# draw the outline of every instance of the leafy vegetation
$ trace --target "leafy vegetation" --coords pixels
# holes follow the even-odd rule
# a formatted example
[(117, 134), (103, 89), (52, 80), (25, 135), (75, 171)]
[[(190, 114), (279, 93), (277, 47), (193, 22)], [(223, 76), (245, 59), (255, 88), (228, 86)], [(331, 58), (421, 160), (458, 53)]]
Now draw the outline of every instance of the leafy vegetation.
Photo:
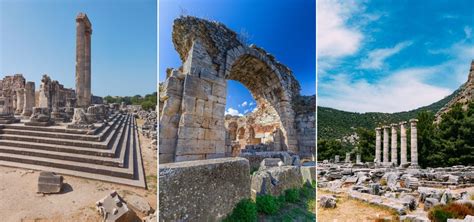
[(431, 221), (438, 222), (445, 222), (450, 218), (460, 219), (464, 219), (466, 215), (474, 215), (474, 206), (469, 203), (464, 204), (456, 203), (453, 202), (446, 205), (439, 205), (434, 207), (429, 211), (428, 216)]
[(117, 103), (121, 104), (123, 102), (127, 105), (141, 105), (144, 110), (146, 110), (155, 109), (155, 108), (157, 104), (157, 92), (153, 92), (155, 93), (148, 94), (143, 97), (140, 95), (136, 95), (132, 97), (128, 96), (123, 97), (117, 96), (108, 96), (104, 97), (104, 101), (108, 103)]
[(240, 222), (247, 221), (251, 222), (255, 221), (259, 218), (265, 221), (314, 221), (315, 219), (316, 204), (315, 195), (316, 190), (314, 186), (304, 186), (298, 189), (289, 189), (279, 196), (265, 195), (257, 196), (256, 203), (248, 199), (240, 201), (232, 212), (224, 221), (228, 222), (232, 222), (236, 221)]
[(269, 215), (271, 215), (276, 214), (280, 207), (280, 204), (278, 198), (271, 195), (260, 195), (262, 196), (257, 196), (256, 200), (257, 206), (257, 210), (259, 213), (263, 213)]
[(244, 199), (239, 202), (228, 217), (223, 220), (225, 222), (253, 222), (257, 221), (257, 210), (256, 203), (250, 199)]
[(443, 115), (442, 119), (438, 125), (433, 122), (434, 118), (434, 114), (430, 112), (423, 112), (418, 115), (419, 122), (417, 127), (419, 132), (418, 136), (419, 156), (419, 164), (423, 167), (440, 167), (458, 165), (469, 165), (474, 163), (474, 101), (467, 105), (467, 110), (463, 110), (461, 103), (451, 107), (451, 110)]

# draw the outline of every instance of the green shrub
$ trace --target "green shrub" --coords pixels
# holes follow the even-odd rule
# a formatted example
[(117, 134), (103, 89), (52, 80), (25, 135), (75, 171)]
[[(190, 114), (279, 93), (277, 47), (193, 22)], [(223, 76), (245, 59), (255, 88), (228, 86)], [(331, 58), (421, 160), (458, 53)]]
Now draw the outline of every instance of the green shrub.
[(428, 216), (431, 221), (438, 222), (443, 222), (447, 221), (448, 218), (463, 219), (466, 215), (474, 215), (474, 207), (470, 204), (448, 203), (450, 204), (444, 205), (439, 205), (432, 208), (428, 214)]
[(260, 195), (262, 196), (257, 196), (256, 200), (257, 210), (258, 212), (263, 213), (268, 215), (272, 215), (278, 212), (280, 206), (279, 202), (277, 198), (270, 195)]
[(295, 203), (299, 201), (299, 195), (300, 197), (299, 189), (287, 189), (289, 190), (285, 190), (285, 199), (286, 201), (291, 203)]
[(250, 199), (242, 199), (236, 206), (228, 217), (223, 220), (225, 222), (256, 222), (257, 220), (257, 208), (255, 202), (254, 202)]

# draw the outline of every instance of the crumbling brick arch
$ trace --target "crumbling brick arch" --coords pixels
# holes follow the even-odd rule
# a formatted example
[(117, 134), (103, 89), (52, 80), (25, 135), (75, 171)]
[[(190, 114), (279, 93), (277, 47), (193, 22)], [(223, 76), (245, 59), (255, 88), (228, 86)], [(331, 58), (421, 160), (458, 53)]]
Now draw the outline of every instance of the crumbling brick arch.
[[(160, 92), (160, 102), (164, 104), (160, 117), (160, 163), (215, 158), (229, 156), (225, 143), (226, 133), (224, 120), (227, 92), (227, 80), (232, 79), (242, 82), (250, 90), (260, 107), (268, 106), (274, 109), (278, 115), (281, 123), (284, 140), (282, 145), (283, 149), (298, 153), (295, 125), (295, 114), (293, 108), (293, 99), (299, 96), (300, 86), (289, 68), (276, 61), (274, 57), (261, 48), (252, 45), (246, 46), (238, 39), (238, 35), (221, 23), (188, 16), (175, 19), (173, 26), (173, 43), (182, 61), (182, 66), (177, 69), (169, 69), (166, 81), (163, 84), (163, 92)], [(257, 66), (259, 70), (251, 70)]]
[(282, 64), (275, 64), (269, 56), (263, 50), (253, 46), (248, 47), (242, 46), (227, 50), (225, 74), (224, 76), (226, 79), (238, 81), (244, 85), (250, 92), (257, 103), (259, 109), (265, 107), (270, 107), (275, 110), (280, 120), (283, 139), (284, 143), (282, 145), (283, 150), (298, 152), (297, 147), (297, 142), (295, 138), (294, 121), (295, 116), (292, 106), (292, 94), (294, 91), (290, 88), (291, 84), (287, 82), (294, 79), (286, 77), (289, 74), (282, 74), (277, 66)]

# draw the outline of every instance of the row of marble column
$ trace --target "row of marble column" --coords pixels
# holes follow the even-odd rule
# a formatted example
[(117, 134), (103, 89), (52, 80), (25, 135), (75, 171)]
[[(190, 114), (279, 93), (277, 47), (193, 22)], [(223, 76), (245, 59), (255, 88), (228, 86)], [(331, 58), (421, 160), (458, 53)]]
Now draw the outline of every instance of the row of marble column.
[[(407, 143), (406, 126), (407, 122), (403, 121), (398, 124), (392, 124), (389, 126), (380, 127), (375, 129), (376, 131), (376, 141), (375, 158), (375, 162), (378, 164), (382, 163), (384, 165), (398, 165), (398, 140), (397, 127), (400, 126), (400, 165), (408, 164), (407, 151)], [(410, 150), (411, 166), (418, 166), (417, 137), (417, 119), (412, 119), (408, 122), (410, 122), (411, 135), (410, 134), (411, 141), (410, 145), (411, 149)], [(383, 154), (382, 152), (382, 128), (383, 129)], [(390, 148), (389, 145), (389, 134), (391, 134)], [(384, 158), (382, 160), (382, 153)]]

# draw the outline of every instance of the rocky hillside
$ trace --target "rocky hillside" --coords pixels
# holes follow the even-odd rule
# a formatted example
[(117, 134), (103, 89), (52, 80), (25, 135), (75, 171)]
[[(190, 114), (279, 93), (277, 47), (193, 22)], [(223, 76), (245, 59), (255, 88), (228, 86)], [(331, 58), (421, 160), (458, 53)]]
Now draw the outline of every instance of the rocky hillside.
[(470, 71), (469, 74), (468, 79), (466, 83), (462, 85), (454, 97), (441, 109), (436, 113), (436, 121), (439, 122), (441, 118), (442, 114), (448, 112), (453, 105), (459, 103), (463, 104), (463, 108), (467, 108), (467, 104), (471, 101), (474, 101), (474, 59), (471, 63)]

